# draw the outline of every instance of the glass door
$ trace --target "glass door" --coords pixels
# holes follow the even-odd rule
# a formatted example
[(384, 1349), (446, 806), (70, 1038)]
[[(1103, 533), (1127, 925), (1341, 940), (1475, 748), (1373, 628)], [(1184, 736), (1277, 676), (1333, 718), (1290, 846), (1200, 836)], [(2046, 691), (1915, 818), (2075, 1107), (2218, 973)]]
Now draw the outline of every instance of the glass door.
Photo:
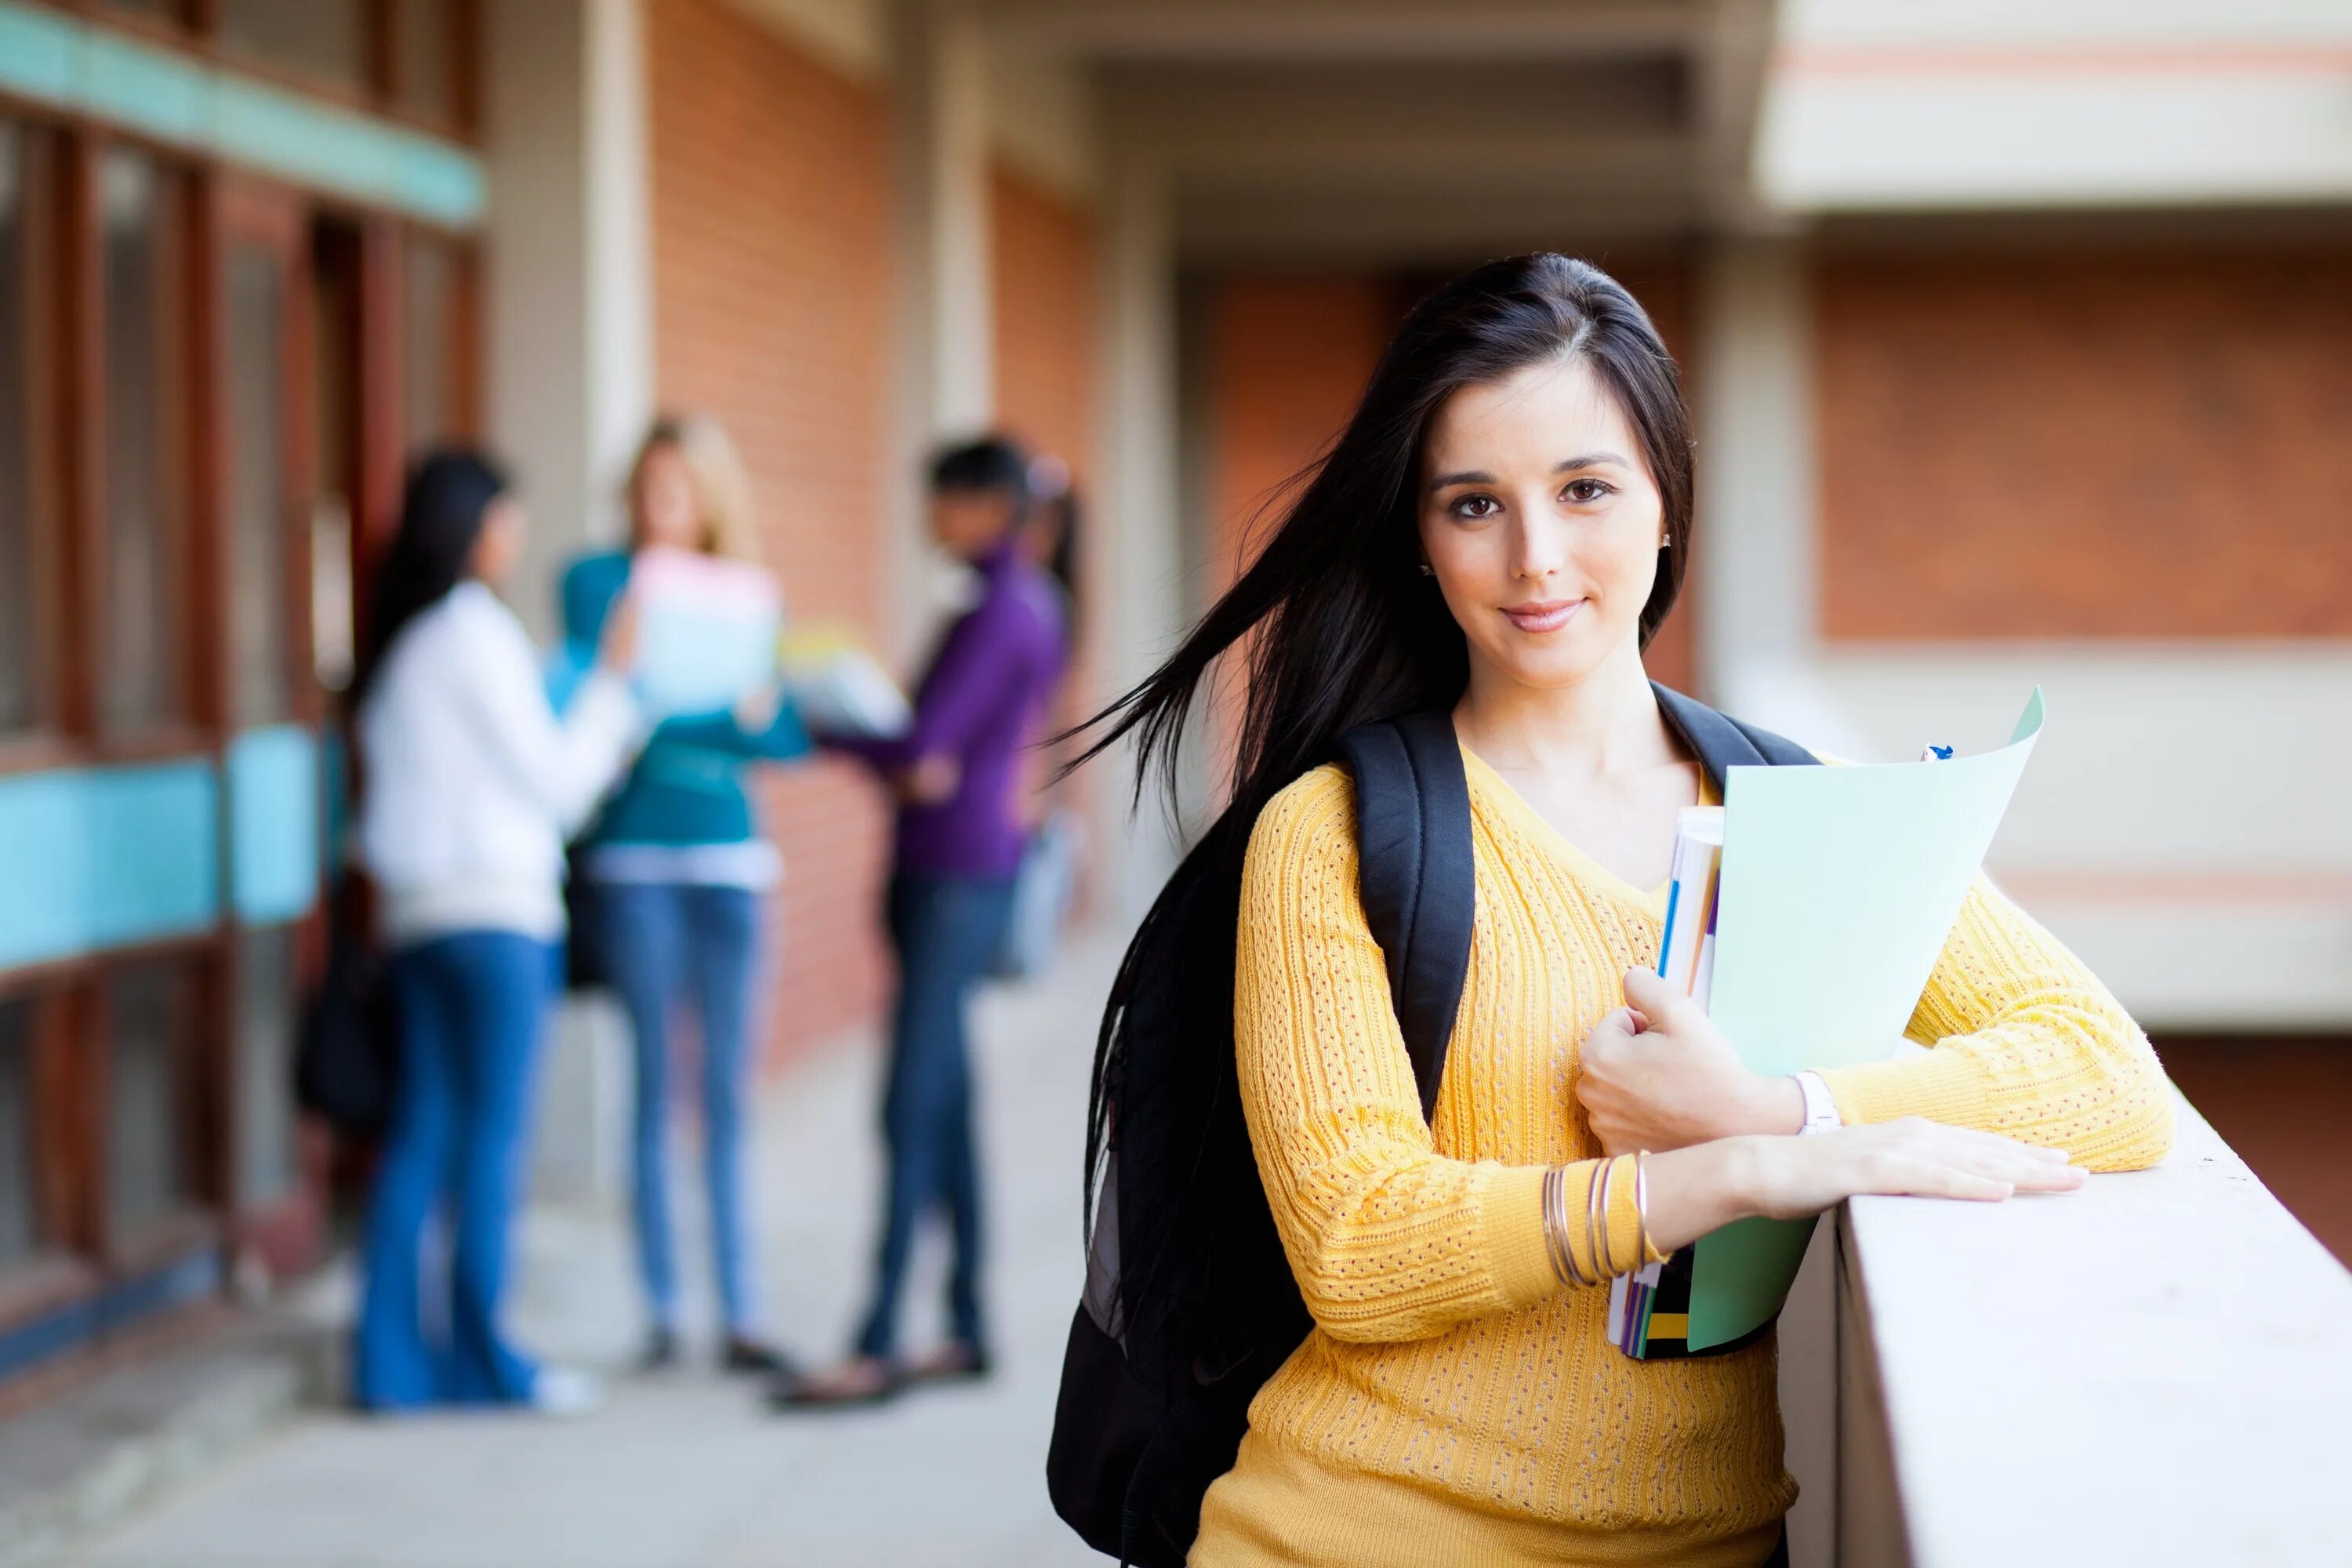
[(219, 345), (215, 453), (221, 589), (214, 603), (221, 617), (224, 811), (229, 945), (215, 1093), (226, 1119), (215, 1149), (215, 1182), (225, 1196), (239, 1266), (283, 1270), (299, 1265), (314, 1244), (318, 1219), (291, 1104), (291, 1058), (299, 999), (321, 960), (317, 897), (323, 853), (320, 735), (322, 706), (314, 668), (312, 516), (316, 479), (311, 213), (296, 194), (225, 176), (221, 187), (215, 271)]

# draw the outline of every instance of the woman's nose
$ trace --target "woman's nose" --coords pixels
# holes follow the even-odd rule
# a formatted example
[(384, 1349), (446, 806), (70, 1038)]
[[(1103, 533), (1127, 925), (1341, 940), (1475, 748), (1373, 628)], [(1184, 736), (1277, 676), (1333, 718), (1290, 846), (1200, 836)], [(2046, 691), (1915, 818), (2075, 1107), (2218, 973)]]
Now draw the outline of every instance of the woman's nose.
[(1565, 551), (1563, 533), (1556, 520), (1521, 509), (1516, 530), (1513, 567), (1515, 577), (1530, 582), (1538, 581), (1560, 569)]

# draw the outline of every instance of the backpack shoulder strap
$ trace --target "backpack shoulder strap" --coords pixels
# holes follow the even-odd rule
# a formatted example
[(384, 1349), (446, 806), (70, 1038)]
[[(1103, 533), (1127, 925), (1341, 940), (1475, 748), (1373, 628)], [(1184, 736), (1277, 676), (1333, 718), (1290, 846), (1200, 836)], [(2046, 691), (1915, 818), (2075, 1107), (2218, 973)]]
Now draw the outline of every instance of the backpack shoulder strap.
[(1433, 1113), (1468, 966), (1475, 905), (1475, 879), (1466, 776), (1450, 714), (1439, 710), (1360, 726), (1342, 738), (1339, 749), (1354, 780), (1361, 902), (1371, 931), (1383, 952), (1395, 1008), (1412, 1064), (1425, 1119)]
[(1816, 765), (1819, 760), (1805, 748), (1771, 732), (1742, 722), (1654, 681), (1652, 686), (1664, 718), (1699, 759), (1719, 791), (1723, 788), (1728, 768), (1742, 765)]

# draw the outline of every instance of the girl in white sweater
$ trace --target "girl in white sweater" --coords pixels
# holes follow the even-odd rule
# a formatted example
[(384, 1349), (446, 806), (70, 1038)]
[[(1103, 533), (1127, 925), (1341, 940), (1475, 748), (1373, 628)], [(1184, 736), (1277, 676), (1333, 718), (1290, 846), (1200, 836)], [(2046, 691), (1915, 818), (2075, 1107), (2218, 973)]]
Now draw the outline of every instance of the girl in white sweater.
[[(398, 534), (380, 572), (369, 646), (354, 690), (363, 792), (356, 829), (357, 858), (374, 881), (399, 1018), (400, 1066), (396, 1100), (364, 1241), (365, 1282), (354, 1353), (353, 1397), (364, 1408), (389, 1410), (444, 1404), (525, 1405), (562, 1412), (595, 1403), (595, 1385), (577, 1373), (537, 1366), (505, 1340), (498, 1319), (536, 1052), (563, 935), (563, 845), (633, 756), (644, 727), (623, 677), (634, 655), (635, 617), (625, 610), (609, 620), (595, 668), (559, 721), (547, 698), (537, 654), (521, 625), (496, 595), (520, 553), (525, 519), (499, 468), (478, 454), (444, 450), (424, 459), (409, 479)], [(441, 1206), (454, 1222), (445, 1312), (422, 1310), (419, 1257), (425, 1222)], [(426, 1318), (446, 1323), (446, 1342), (427, 1342)]]

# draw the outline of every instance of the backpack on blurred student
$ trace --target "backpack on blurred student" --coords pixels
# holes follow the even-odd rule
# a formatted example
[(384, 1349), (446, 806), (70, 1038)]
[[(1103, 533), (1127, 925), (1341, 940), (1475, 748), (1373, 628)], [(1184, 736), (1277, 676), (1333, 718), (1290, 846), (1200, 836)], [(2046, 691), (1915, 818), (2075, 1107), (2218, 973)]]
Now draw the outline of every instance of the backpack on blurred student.
[(373, 1139), (388, 1129), (397, 1077), (398, 1024), (384, 958), (366, 934), (361, 888), (347, 877), (328, 894), (329, 942), (326, 967), (318, 989), (307, 999), (299, 1016), (293, 1065), (296, 1103), (346, 1138)]

